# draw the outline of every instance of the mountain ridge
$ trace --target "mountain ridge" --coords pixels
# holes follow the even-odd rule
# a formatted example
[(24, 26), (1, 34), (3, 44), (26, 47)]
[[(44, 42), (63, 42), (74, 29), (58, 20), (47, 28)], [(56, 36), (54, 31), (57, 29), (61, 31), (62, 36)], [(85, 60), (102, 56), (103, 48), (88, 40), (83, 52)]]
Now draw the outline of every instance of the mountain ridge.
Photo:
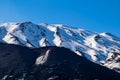
[(62, 47), (51, 46), (47, 47), (35, 48), (30, 48), (23, 46), (10, 44), (0, 43), (0, 79), (3, 80), (73, 80), (77, 79), (82, 80), (119, 80), (120, 78), (120, 74), (116, 72), (105, 67), (99, 65), (90, 61), (84, 57), (83, 56), (79, 56), (73, 52), (69, 49)]
[[(0, 42), (11, 44), (16, 44), (29, 47), (36, 48), (48, 46), (53, 46), (64, 47), (69, 49), (73, 51), (80, 56), (84, 56), (88, 59), (94, 62), (115, 70), (120, 71), (120, 60), (119, 62), (120, 56), (120, 38), (117, 37), (109, 33), (103, 32), (105, 33), (101, 33), (91, 32), (83, 29), (77, 28), (73, 28), (65, 25), (59, 24), (42, 24), (38, 25), (31, 22), (23, 22), (21, 23), (8, 23), (0, 24)], [(116, 55), (117, 52), (117, 57)], [(82, 52), (84, 53), (81, 53)], [(114, 56), (116, 57), (113, 57)]]

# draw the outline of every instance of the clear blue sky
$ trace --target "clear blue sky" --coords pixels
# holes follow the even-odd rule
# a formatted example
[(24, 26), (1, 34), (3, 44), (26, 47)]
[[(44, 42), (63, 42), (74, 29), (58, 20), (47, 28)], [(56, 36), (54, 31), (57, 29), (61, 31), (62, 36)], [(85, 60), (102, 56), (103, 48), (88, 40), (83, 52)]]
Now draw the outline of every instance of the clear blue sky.
[(7, 22), (15, 22), (30, 21), (37, 24), (42, 23), (57, 24), (63, 24), (78, 27), (86, 29), (90, 31), (101, 32), (111, 32), (111, 33), (120, 37), (120, 0), (0, 0), (0, 23)]

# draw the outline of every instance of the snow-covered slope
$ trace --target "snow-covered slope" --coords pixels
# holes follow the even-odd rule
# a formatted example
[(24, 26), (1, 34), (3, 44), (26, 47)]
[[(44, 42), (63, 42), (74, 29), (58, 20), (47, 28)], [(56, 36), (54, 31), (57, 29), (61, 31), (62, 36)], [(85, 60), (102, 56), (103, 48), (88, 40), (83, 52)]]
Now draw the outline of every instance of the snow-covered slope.
[[(16, 44), (35, 48), (47, 46), (56, 46), (65, 47), (70, 49), (80, 56), (84, 56), (88, 58), (90, 60), (97, 63), (108, 67), (114, 69), (118, 71), (120, 71), (120, 38), (117, 37), (109, 33), (96, 33), (85, 30), (84, 29), (76, 28), (71, 27), (60, 24), (49, 24), (43, 23), (39, 25), (31, 23), (32, 22), (25, 22), (21, 23), (8, 23), (0, 24), (0, 42), (12, 44)], [(84, 53), (79, 53), (82, 52)]]

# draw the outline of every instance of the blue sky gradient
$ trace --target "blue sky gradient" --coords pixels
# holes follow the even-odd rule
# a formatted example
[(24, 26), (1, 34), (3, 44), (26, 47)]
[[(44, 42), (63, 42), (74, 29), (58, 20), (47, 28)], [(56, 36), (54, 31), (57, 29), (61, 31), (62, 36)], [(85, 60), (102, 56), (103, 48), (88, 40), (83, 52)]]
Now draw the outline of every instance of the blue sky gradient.
[(89, 31), (100, 32), (109, 32), (119, 37), (120, 37), (120, 0), (0, 0), (0, 23), (9, 22), (17, 22), (30, 21), (37, 24), (41, 23), (58, 24), (63, 24), (71, 26), (78, 27), (89, 30)]

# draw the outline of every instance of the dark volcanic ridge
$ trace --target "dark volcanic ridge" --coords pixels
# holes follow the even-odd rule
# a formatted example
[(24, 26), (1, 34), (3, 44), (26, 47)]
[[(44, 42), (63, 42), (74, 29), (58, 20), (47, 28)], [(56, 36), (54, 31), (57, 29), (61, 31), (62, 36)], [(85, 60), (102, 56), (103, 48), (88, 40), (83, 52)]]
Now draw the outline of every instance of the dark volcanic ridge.
[(17, 45), (0, 43), (0, 80), (19, 80), (17, 79), (26, 80), (119, 80), (120, 78), (120, 74), (105, 67), (99, 65), (90, 61), (84, 57), (80, 56), (79, 56), (70, 50), (63, 47), (55, 47), (55, 46), (36, 48), (30, 48)]

